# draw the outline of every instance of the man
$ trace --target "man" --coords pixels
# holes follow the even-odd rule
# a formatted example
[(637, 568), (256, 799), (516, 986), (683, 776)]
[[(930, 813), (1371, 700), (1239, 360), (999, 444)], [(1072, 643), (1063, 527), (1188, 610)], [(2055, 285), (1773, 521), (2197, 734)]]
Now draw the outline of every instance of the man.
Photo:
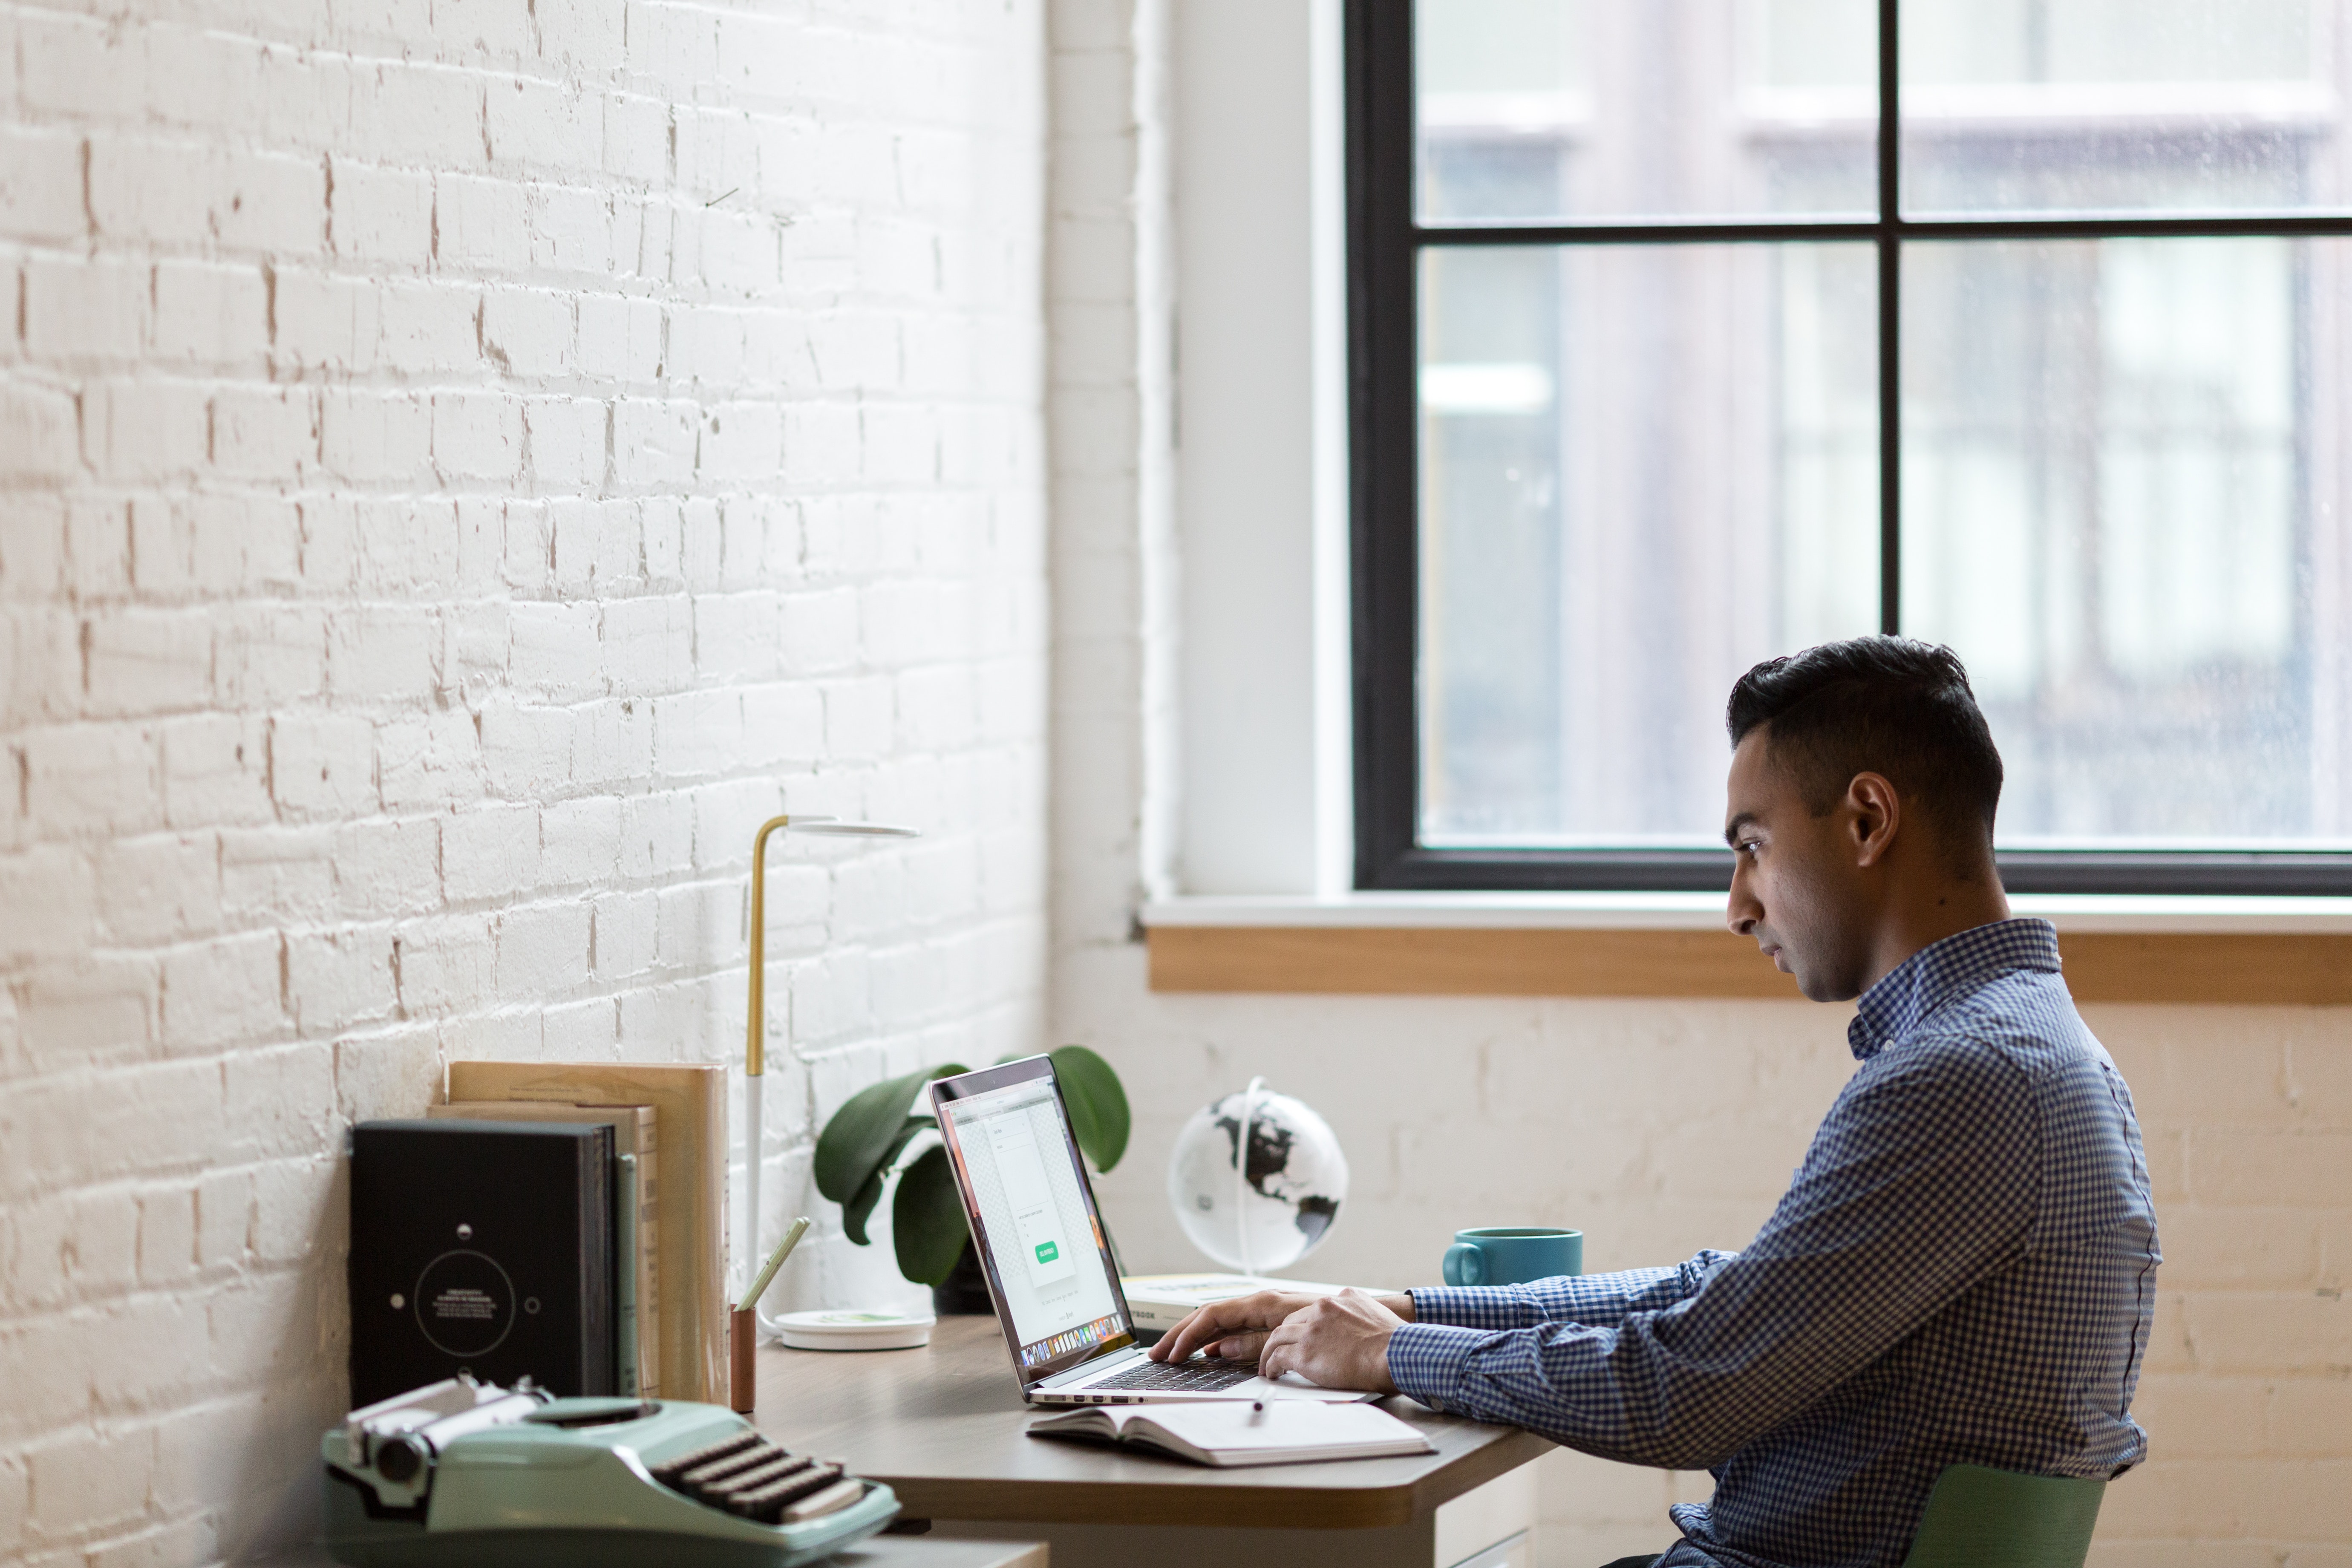
[(1783, 1199), (1746, 1250), (1702, 1253), (1680, 1266), (1499, 1288), (1314, 1300), (1269, 1292), (1202, 1310), (1153, 1348), (1154, 1356), (1256, 1356), (1267, 1376), (1296, 1370), (1323, 1384), (1402, 1392), (1440, 1409), (1524, 1426), (1596, 1456), (1647, 1466), (1711, 1469), (1713, 1501), (1671, 1510), (1682, 1538), (1661, 1557), (1627, 1559), (1610, 1568), (1866, 1568), (1901, 1563), (1937, 1474), (1952, 1463), (2074, 1477), (2106, 1477), (2143, 1458), (2147, 1439), (2127, 1412), (2147, 1333), (2158, 1255), (2145, 1158), (2126, 1085), (2072, 1006), (2048, 923), (2011, 918), (1991, 851), (2002, 766), (1958, 661), (1948, 649), (1875, 637), (1818, 647), (1752, 668), (1732, 691), (1726, 837), (1736, 856), (1727, 919), (1817, 1002), (1861, 999), (1848, 1036), (1860, 1067), (1836, 1099)]

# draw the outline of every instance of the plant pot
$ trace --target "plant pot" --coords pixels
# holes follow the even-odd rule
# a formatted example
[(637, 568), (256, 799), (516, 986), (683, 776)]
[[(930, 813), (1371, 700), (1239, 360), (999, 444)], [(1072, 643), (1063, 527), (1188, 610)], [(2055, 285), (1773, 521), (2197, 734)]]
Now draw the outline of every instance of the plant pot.
[(953, 1315), (993, 1314), (994, 1310), (983, 1272), (973, 1244), (968, 1239), (954, 1268), (945, 1281), (932, 1288), (934, 1313), (940, 1316)]

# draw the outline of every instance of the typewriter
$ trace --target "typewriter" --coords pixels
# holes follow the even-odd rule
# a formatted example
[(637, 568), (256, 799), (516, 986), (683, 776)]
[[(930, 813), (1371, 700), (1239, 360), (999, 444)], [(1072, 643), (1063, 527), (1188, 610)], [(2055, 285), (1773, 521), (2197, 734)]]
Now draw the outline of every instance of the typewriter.
[(329, 1554), (353, 1568), (613, 1568), (652, 1562), (686, 1568), (794, 1568), (880, 1531), (898, 1511), (890, 1489), (845, 1474), (842, 1465), (783, 1451), (733, 1412), (709, 1404), (609, 1397), (554, 1398), (522, 1379), (512, 1390), (459, 1376), (354, 1411), (321, 1436)]

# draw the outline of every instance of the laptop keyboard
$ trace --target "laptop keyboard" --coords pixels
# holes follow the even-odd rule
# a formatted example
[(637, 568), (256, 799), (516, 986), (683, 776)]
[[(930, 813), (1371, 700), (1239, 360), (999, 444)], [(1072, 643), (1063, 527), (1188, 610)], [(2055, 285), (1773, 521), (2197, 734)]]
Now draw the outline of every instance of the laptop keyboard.
[(1088, 1393), (1108, 1389), (1198, 1393), (1218, 1390), (1256, 1376), (1255, 1364), (1212, 1360), (1198, 1360), (1170, 1363), (1156, 1363), (1146, 1360), (1122, 1373), (1086, 1386)]

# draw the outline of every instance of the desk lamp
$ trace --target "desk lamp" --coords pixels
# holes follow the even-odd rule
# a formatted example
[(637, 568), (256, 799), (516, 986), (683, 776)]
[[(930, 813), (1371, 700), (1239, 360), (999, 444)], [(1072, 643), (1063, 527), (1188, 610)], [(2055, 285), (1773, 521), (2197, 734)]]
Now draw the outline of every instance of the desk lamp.
[[(764, 862), (769, 836), (781, 829), (797, 834), (852, 837), (919, 837), (914, 828), (804, 814), (777, 816), (761, 825), (755, 837), (751, 887), (749, 989), (746, 1050), (747, 1085), (745, 1120), (747, 1180), (745, 1266), (747, 1279), (759, 1267), (760, 1166), (762, 1125), (764, 1059)], [(742, 1307), (753, 1312), (761, 1329), (772, 1333), (775, 1326), (757, 1310), (757, 1301), (746, 1300)]]

